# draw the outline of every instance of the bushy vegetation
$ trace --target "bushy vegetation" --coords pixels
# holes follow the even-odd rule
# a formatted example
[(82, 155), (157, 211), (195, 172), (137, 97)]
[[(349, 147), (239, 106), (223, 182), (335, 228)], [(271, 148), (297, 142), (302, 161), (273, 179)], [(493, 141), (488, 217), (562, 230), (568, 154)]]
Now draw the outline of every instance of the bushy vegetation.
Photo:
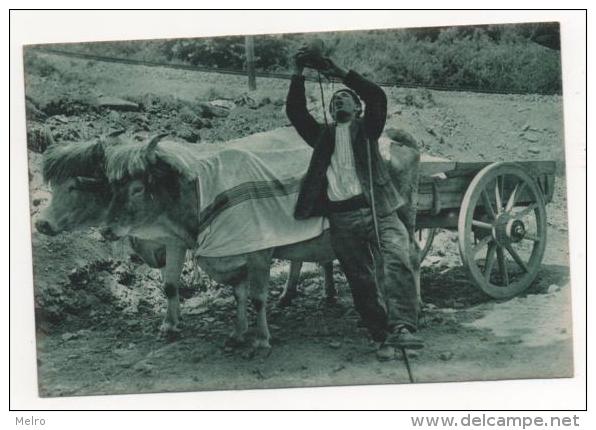
[[(559, 28), (557, 23), (502, 25), (340, 32), (254, 36), (255, 64), (258, 71), (269, 72), (289, 72), (291, 63), (291, 55), (304, 43), (317, 37), (325, 43), (326, 53), (345, 66), (355, 69), (377, 81), (399, 85), (416, 85), (454, 89), (472, 89), (504, 92), (561, 94), (561, 71), (559, 47)], [(130, 58), (147, 61), (177, 63), (224, 69), (242, 70), (246, 67), (244, 36), (229, 37), (93, 43), (58, 46), (63, 49), (98, 55)]]

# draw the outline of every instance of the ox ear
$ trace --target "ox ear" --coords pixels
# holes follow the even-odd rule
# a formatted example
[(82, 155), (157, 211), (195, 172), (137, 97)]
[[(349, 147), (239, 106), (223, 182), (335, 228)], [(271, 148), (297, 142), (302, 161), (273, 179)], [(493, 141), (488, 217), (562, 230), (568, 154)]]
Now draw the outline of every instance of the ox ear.
[(158, 144), (164, 137), (168, 135), (167, 133), (161, 133), (151, 138), (147, 145), (146, 149), (145, 150), (147, 159), (151, 164), (155, 164), (156, 160), (155, 151)]
[(118, 129), (107, 134), (104, 139), (104, 142), (111, 144), (119, 142), (118, 141), (118, 137), (126, 132), (126, 129)]

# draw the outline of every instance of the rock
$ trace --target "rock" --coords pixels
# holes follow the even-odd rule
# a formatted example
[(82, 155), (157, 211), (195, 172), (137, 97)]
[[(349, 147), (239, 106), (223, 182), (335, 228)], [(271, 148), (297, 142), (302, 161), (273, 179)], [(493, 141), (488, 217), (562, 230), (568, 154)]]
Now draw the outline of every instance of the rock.
[(74, 339), (78, 337), (78, 334), (76, 333), (64, 333), (61, 337), (63, 341), (68, 341), (72, 339)]
[(532, 142), (538, 142), (539, 139), (535, 137), (531, 136), (524, 135), (523, 138), (524, 139), (527, 141)]
[[(539, 154), (541, 152), (540, 149), (533, 147), (529, 147), (528, 149), (528, 153), (529, 152), (533, 154)], [(537, 139), (536, 140), (537, 142)]]
[(122, 348), (118, 348), (114, 350), (113, 349), (113, 353), (117, 355), (122, 356), (126, 355), (128, 351), (126, 349)]
[(26, 99), (26, 118), (29, 120), (43, 120), (47, 118), (47, 115), (36, 106), (32, 101), (27, 98)]
[(269, 104), (271, 104), (271, 99), (268, 97), (263, 97), (258, 104), (258, 106), (259, 108)]
[(208, 102), (213, 106), (224, 108), (230, 110), (235, 108), (236, 107), (236, 103), (230, 100), (220, 99), (216, 100), (215, 100)]
[(522, 129), (523, 132), (524, 130), (524, 132), (529, 130), (530, 129), (530, 125), (526, 123)]
[(185, 124), (179, 124), (175, 129), (174, 134), (184, 140), (190, 143), (197, 143), (201, 140), (199, 132), (192, 127)]
[(432, 265), (435, 264), (439, 263), (442, 259), (440, 256), (427, 256), (425, 260), (427, 262)]
[(121, 111), (139, 111), (139, 104), (135, 103), (122, 99), (116, 97), (108, 96), (100, 96), (97, 101), (97, 106), (111, 109)]
[(55, 115), (51, 117), (50, 120), (53, 120), (62, 124), (66, 124), (70, 121), (69, 120), (65, 115)]
[(335, 373), (336, 373), (346, 368), (345, 367), (344, 365), (337, 365), (337, 366), (333, 368), (332, 372)]
[(439, 358), (444, 361), (448, 361), (452, 359), (453, 357), (453, 353), (449, 351), (445, 352), (440, 353)]
[(146, 374), (150, 374), (153, 373), (154, 367), (154, 366), (148, 363), (144, 362), (137, 362), (133, 367), (134, 370), (140, 373)]
[(200, 115), (205, 118), (223, 117), (227, 117), (230, 113), (230, 109), (221, 106), (213, 105), (210, 103), (200, 103), (199, 106), (201, 111)]
[(333, 341), (329, 343), (329, 345), (331, 348), (338, 349), (341, 347), (341, 342), (337, 341)]
[(418, 358), (420, 354), (418, 351), (409, 349), (407, 349), (405, 350), (408, 358), (410, 358), (414, 359)]

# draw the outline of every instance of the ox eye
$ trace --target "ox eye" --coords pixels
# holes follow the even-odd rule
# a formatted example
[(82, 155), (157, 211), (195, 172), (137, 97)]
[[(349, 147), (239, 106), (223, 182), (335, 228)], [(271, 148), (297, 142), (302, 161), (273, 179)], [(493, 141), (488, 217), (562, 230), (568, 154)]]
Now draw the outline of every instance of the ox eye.
[(141, 184), (136, 184), (132, 186), (131, 185), (130, 192), (131, 197), (135, 197), (141, 195), (144, 191), (144, 186)]

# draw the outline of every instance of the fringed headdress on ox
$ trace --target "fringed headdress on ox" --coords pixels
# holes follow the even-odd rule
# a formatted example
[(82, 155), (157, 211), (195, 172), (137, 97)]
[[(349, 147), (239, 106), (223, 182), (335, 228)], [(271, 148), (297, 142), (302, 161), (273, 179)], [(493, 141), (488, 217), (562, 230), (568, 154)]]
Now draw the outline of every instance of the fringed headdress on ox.
[(45, 151), (43, 158), (43, 173), (44, 181), (48, 183), (59, 183), (73, 177), (80, 177), (105, 178), (104, 164), (105, 158), (104, 152), (107, 144), (113, 144), (125, 130), (119, 130), (92, 141), (82, 142), (76, 142), (58, 145), (54, 143), (50, 132), (48, 137), (53, 144)]
[(70, 178), (79, 176), (90, 177), (101, 177), (103, 173), (103, 147), (100, 140), (86, 142), (77, 142), (64, 145), (56, 145), (50, 148), (44, 153), (43, 164), (43, 173), (44, 181), (48, 183), (60, 183)]
[(158, 160), (166, 165), (186, 179), (190, 180), (195, 179), (197, 175), (195, 166), (216, 148), (210, 148), (206, 145), (198, 147), (192, 144), (168, 140), (163, 140), (164, 134), (153, 137), (149, 142), (132, 142), (110, 148), (106, 153), (106, 173), (109, 181), (116, 181), (126, 177), (132, 177), (149, 173), (151, 168)]

